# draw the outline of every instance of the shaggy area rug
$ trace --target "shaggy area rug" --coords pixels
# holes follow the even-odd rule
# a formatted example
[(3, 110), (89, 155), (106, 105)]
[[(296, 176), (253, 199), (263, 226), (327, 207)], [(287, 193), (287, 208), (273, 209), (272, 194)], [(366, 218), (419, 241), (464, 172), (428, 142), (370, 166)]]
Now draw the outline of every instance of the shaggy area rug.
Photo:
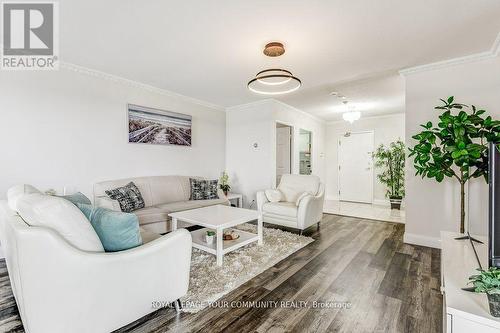
[[(181, 299), (184, 312), (196, 313), (228, 293), (313, 241), (312, 237), (306, 237), (277, 229), (263, 228), (263, 235), (264, 244), (259, 246), (254, 242), (237, 250), (225, 255), (222, 267), (217, 267), (215, 255), (193, 248), (190, 276), (190, 283), (187, 295)], [(257, 226), (250, 224), (243, 224), (236, 228), (242, 230), (256, 233)]]

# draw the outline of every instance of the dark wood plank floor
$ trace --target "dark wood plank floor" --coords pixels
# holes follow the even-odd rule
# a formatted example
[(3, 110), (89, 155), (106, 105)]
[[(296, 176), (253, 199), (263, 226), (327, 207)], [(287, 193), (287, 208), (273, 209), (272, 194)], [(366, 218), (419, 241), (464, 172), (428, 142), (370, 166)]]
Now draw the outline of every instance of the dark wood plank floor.
[[(405, 225), (325, 214), (319, 231), (312, 227), (304, 233), (313, 237), (315, 241), (225, 296), (221, 301), (235, 302), (242, 301), (299, 301), (308, 302), (306, 307), (220, 307), (206, 309), (195, 314), (183, 313), (177, 316), (174, 309), (161, 309), (117, 331), (121, 333), (132, 332), (343, 332), (442, 332), (442, 298), (439, 291), (440, 281), (440, 250), (410, 245), (401, 242)], [(0, 260), (0, 332), (23, 332), (12, 295), (4, 262)], [(331, 307), (310, 308), (315, 300)], [(332, 306), (345, 304), (345, 308)]]

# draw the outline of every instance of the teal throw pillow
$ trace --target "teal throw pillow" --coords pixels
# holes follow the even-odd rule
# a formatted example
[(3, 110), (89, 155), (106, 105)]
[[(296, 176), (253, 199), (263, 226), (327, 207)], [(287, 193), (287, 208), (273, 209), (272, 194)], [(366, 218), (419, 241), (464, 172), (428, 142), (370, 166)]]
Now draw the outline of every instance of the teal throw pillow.
[(115, 252), (130, 249), (138, 246), (142, 244), (142, 239), (140, 233), (139, 224), (137, 216), (133, 214), (113, 211), (102, 207), (96, 207), (86, 204), (76, 203), (77, 207), (80, 209), (90, 222), (97, 234), (106, 252)]

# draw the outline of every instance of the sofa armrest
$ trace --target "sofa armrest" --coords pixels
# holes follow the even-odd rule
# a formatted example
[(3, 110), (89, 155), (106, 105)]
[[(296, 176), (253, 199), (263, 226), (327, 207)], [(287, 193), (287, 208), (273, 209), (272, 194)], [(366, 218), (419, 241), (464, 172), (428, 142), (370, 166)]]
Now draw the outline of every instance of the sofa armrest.
[(298, 227), (303, 230), (313, 224), (321, 221), (323, 215), (324, 195), (324, 187), (321, 183), (317, 196), (310, 195), (303, 198), (300, 202), (298, 208)]
[(262, 212), (263, 208), (263, 205), (268, 202), (269, 202), (266, 195), (265, 196), (265, 191), (259, 191), (256, 193), (256, 197), (257, 207), (258, 211)]
[(106, 196), (99, 196), (95, 198), (95, 200), (94, 205), (97, 207), (101, 207), (109, 209), (115, 211), (121, 212), (121, 208), (119, 202)]

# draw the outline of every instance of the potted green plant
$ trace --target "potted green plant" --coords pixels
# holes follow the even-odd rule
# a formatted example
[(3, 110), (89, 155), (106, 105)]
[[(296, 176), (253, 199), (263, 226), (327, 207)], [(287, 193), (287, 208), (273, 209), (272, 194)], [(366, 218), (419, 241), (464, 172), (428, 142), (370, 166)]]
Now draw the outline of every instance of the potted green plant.
[(465, 209), (465, 184), (472, 178), (484, 177), (487, 182), (488, 154), (488, 142), (500, 143), (500, 121), (493, 120), (490, 116), (484, 117), (485, 110), (477, 109), (474, 105), (470, 106), (454, 102), (454, 97), (452, 96), (445, 100), (441, 99), (442, 105), (435, 107), (436, 110), (442, 111), (436, 126), (430, 121), (420, 126), (425, 129), (411, 138), (418, 141), (410, 151), (410, 156), (414, 157), (413, 164), (416, 170), (416, 174), (423, 177), (433, 178), (438, 182), (442, 182), (445, 177), (450, 177), (459, 182), (461, 191), (460, 200), (461, 204), (460, 223), (460, 233), (464, 233)]
[(490, 267), (487, 271), (479, 269), (480, 274), (469, 277), (470, 283), (474, 284), (474, 291), (478, 293), (486, 293), (488, 298), (489, 304), (490, 314), (495, 317), (500, 317), (500, 270), (496, 267)]
[(209, 229), (206, 233), (205, 238), (206, 243), (210, 245), (211, 243), (212, 245), (216, 234), (214, 231), (210, 230)]
[(386, 196), (390, 198), (391, 209), (400, 209), (402, 200), (404, 196), (404, 178), (405, 156), (405, 144), (400, 140), (391, 143), (388, 147), (382, 144), (377, 149), (373, 155), (375, 159), (375, 166), (383, 171), (377, 176), (381, 183), (387, 186)]
[(231, 188), (231, 187), (229, 183), (229, 177), (226, 171), (223, 171), (219, 181), (219, 186), (220, 188), (224, 193), (227, 196)]

